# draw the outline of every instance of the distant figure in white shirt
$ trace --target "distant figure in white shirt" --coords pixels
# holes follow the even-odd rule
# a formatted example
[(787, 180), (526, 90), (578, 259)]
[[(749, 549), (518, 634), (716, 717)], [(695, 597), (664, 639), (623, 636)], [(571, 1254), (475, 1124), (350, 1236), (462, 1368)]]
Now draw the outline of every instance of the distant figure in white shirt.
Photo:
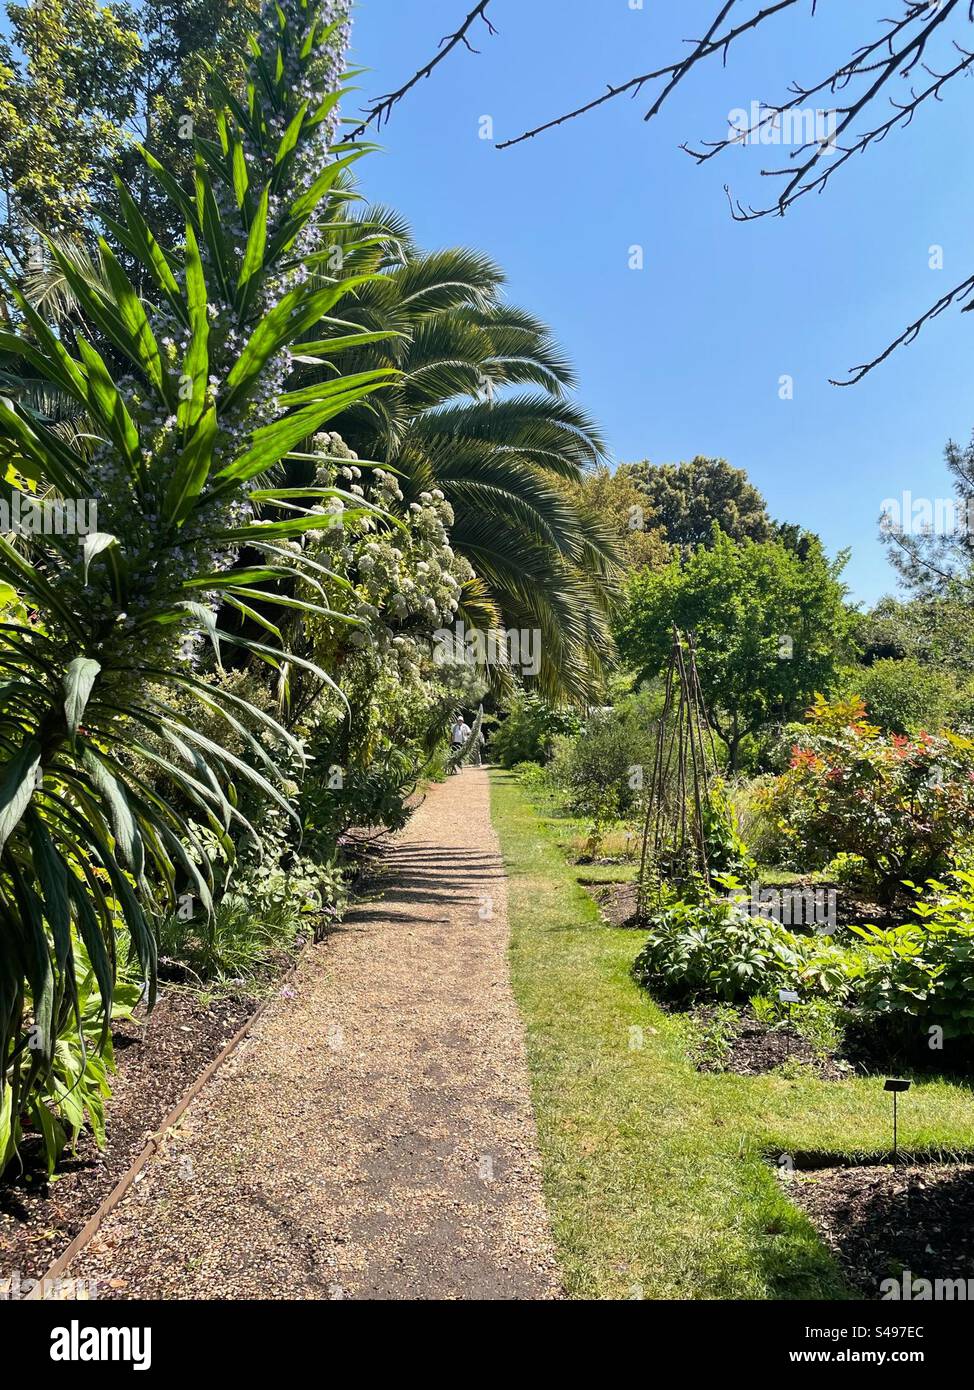
[[(472, 731), (470, 727), (463, 718), (462, 715), (458, 715), (451, 731), (451, 750), (455, 755), (469, 738)], [(459, 771), (459, 765), (454, 765), (451, 770), (454, 774)]]

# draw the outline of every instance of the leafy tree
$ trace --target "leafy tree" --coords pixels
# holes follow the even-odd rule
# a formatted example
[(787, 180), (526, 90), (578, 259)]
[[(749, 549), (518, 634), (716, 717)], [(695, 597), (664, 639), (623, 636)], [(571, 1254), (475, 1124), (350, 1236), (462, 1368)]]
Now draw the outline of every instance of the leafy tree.
[(3, 216), (0, 245), (6, 258), (18, 269), (43, 265), (43, 252), (33, 227), (51, 232), (75, 232), (90, 220), (98, 183), (119, 153), (125, 125), (135, 115), (141, 51), (136, 17), (130, 5), (102, 8), (93, 0), (36, 0), (28, 5), (8, 4), (11, 42), (0, 42), (0, 180)]
[(934, 597), (914, 597), (904, 601), (888, 596), (880, 600), (870, 612), (859, 616), (856, 623), (856, 644), (866, 665), (883, 658), (896, 659), (909, 657), (948, 671), (962, 684), (974, 676), (974, 610), (958, 596)]
[(626, 604), (616, 632), (622, 657), (647, 676), (657, 676), (670, 658), (672, 624), (695, 635), (702, 688), (713, 725), (726, 744), (731, 766), (737, 768), (741, 741), (772, 721), (787, 721), (803, 709), (816, 691), (825, 689), (833, 679), (851, 631), (851, 617), (844, 602), (845, 590), (839, 578), (846, 557), (830, 563), (818, 544), (804, 561), (779, 541), (734, 541), (715, 528), (709, 548), (700, 548), (683, 562), (675, 561), (660, 573), (642, 572), (631, 577), (626, 584)]
[[(247, 57), (247, 35), (260, 8), (258, 0), (145, 0), (102, 7), (94, 0), (34, 0), (29, 5), (7, 4), (12, 42), (0, 44), (0, 180), (4, 218), (0, 246), (18, 272), (27, 271), (39, 290), (65, 286), (63, 276), (32, 229), (90, 241), (104, 219), (123, 220), (114, 179), (119, 175), (157, 239), (168, 250), (179, 245), (183, 229), (177, 209), (152, 176), (137, 146), (146, 145), (180, 183), (191, 187), (197, 137), (216, 141), (219, 106), (208, 93), (208, 71), (215, 71), (232, 88), (243, 75)], [(143, 289), (138, 267), (108, 228), (108, 239)]]
[[(586, 698), (613, 656), (608, 616), (616, 585), (616, 556), (610, 527), (570, 495), (570, 487), (601, 457), (603, 446), (592, 421), (566, 397), (574, 375), (544, 324), (501, 301), (503, 274), (486, 257), (462, 249), (423, 255), (401, 219), (376, 209), (350, 221), (345, 208), (328, 231), (335, 262), (324, 261), (311, 272), (323, 287), (338, 264), (365, 277), (348, 318), (378, 339), (348, 353), (349, 372), (387, 367), (400, 371), (399, 384), (386, 403), (342, 417), (338, 428), (362, 457), (387, 461), (403, 473), (407, 505), (432, 488), (442, 491), (454, 509), (453, 541), (479, 576), (465, 585), (463, 615), (469, 626), (526, 628), (541, 633), (541, 685), (552, 697)], [(68, 150), (67, 159), (78, 164), (79, 206), (55, 225), (59, 231), (91, 233), (96, 211), (106, 218), (107, 239), (140, 294), (147, 290), (144, 267), (113, 230), (121, 217), (114, 175), (118, 172), (159, 244), (169, 249), (181, 238), (180, 212), (157, 184), (135, 144), (121, 142), (115, 125), (123, 122), (182, 185), (190, 186), (196, 149), (217, 147), (216, 105), (205, 92), (208, 65), (225, 87), (244, 62), (246, 28), (257, 0), (147, 0), (130, 18), (136, 58), (118, 79), (119, 95), (98, 130), (85, 137), (86, 159)], [(74, 314), (77, 300), (63, 262), (98, 291), (105, 278), (97, 257), (70, 243), (59, 244), (60, 255), (31, 268), (24, 286), (34, 306)], [(328, 367), (313, 362), (309, 347), (289, 384), (310, 390)], [(25, 100), (43, 100), (32, 67), (18, 79)], [(105, 59), (85, 37), (78, 50), (93, 67)], [(326, 321), (305, 334), (309, 344), (332, 333)], [(65, 101), (81, 103), (70, 71), (65, 79)], [(42, 0), (53, 11), (94, 0)], [(43, 226), (53, 225), (40, 204), (30, 214)], [(532, 389), (498, 394), (512, 385)]]
[(586, 474), (578, 481), (565, 484), (568, 494), (613, 533), (622, 562), (627, 569), (649, 568), (658, 570), (672, 559), (671, 550), (659, 529), (655, 525), (646, 503), (646, 497), (637, 480), (642, 476), (643, 465), (622, 463), (614, 469), (601, 465)]
[[(185, 185), (192, 186), (192, 172), (198, 141), (218, 139), (217, 121), (221, 106), (213, 100), (212, 72), (229, 88), (236, 89), (244, 74), (249, 51), (247, 41), (261, 7), (260, 0), (141, 0), (138, 10), (140, 54), (137, 70), (137, 105), (129, 131)], [(152, 230), (164, 246), (176, 245), (182, 234), (182, 226), (174, 216), (172, 205), (160, 192), (136, 146), (130, 141), (122, 147), (120, 165), (95, 182), (98, 206), (115, 217), (117, 204), (114, 176), (118, 172), (130, 188)]]
[(748, 480), (745, 471), (734, 468), (724, 460), (698, 456), (689, 462), (653, 466), (646, 461), (635, 466), (631, 476), (646, 500), (649, 522), (668, 544), (678, 547), (684, 552), (712, 544), (714, 524), (732, 540), (767, 541), (773, 532), (763, 497)]
[(885, 516), (882, 520), (881, 536), (888, 549), (890, 559), (907, 589), (918, 597), (959, 598), (969, 602), (974, 592), (974, 435), (963, 450), (951, 440), (946, 446), (945, 457), (954, 492), (954, 502), (942, 518), (909, 518)]

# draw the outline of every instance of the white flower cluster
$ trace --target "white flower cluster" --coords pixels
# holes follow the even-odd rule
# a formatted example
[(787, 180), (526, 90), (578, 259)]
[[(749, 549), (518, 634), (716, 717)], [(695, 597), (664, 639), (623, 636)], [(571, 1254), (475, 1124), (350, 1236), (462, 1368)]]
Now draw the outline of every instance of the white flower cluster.
[(354, 613), (365, 625), (352, 636), (352, 645), (389, 658), (402, 678), (416, 677), (427, 663), (433, 631), (454, 621), (463, 586), (474, 574), (466, 559), (453, 553), (448, 530), (453, 522), (453, 511), (440, 489), (421, 492), (418, 500), (404, 508), (404, 494), (394, 473), (380, 468), (363, 470), (338, 434), (315, 436), (315, 452), (348, 462), (321, 465), (315, 483), (321, 486), (337, 485), (379, 507), (396, 519), (392, 523), (376, 518), (374, 514), (357, 515), (339, 502), (329, 503), (336, 525), (310, 534), (305, 544), (310, 553), (320, 552), (326, 564), (353, 584), (358, 600)]

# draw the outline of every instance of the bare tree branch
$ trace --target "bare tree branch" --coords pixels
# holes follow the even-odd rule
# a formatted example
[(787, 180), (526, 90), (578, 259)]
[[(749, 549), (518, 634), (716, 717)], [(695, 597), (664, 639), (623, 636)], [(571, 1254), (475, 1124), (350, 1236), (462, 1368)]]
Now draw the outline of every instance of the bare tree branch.
[[(670, 91), (695, 64), (721, 51), (725, 63), (728, 48), (735, 39), (757, 26), (776, 13), (791, 7), (799, 0), (776, 0), (776, 2), (753, 16), (748, 21), (711, 40), (687, 41), (695, 44), (693, 54), (686, 58), (643, 74), (617, 86), (608, 86), (606, 92), (597, 98), (557, 118), (546, 122), (512, 139), (498, 144), (497, 149), (506, 149), (587, 113), (625, 92), (631, 92), (635, 96), (648, 82), (665, 77), (673, 78), (666, 91)], [(709, 30), (709, 35), (737, 0), (730, 0)], [(643, 119), (647, 120), (659, 110), (659, 100)]]
[[(974, 291), (974, 274), (948, 292), (889, 344), (880, 354), (870, 361), (850, 369), (850, 376), (843, 380), (830, 379), (830, 384), (838, 386), (854, 385), (872, 370), (890, 357), (899, 347), (907, 345), (913, 342), (927, 322), (937, 317), (952, 304), (966, 300)], [(963, 305), (962, 312), (970, 312), (974, 307), (974, 302)]]
[[(782, 191), (772, 204), (762, 207), (744, 206), (724, 185), (733, 218), (741, 222), (783, 213), (808, 192), (823, 192), (835, 174), (859, 154), (882, 142), (893, 129), (908, 127), (923, 104), (941, 100), (944, 88), (956, 78), (974, 72), (974, 50), (951, 38), (957, 60), (951, 65), (929, 61), (926, 55), (934, 38), (947, 34), (950, 20), (974, 24), (974, 0), (899, 0), (903, 11), (896, 17), (881, 18), (881, 35), (855, 48), (847, 59), (813, 85), (790, 83), (787, 99), (776, 105), (762, 103), (748, 125), (699, 148), (681, 147), (699, 163), (707, 162), (730, 147), (748, 143), (778, 143), (786, 123), (794, 132), (796, 117), (801, 121), (799, 136), (786, 167), (761, 169), (761, 177), (785, 180)], [(677, 85), (698, 65), (719, 54), (725, 65), (731, 44), (795, 5), (798, 0), (775, 0), (734, 25), (730, 18), (736, 4), (745, 9), (745, 0), (714, 0), (716, 16), (701, 40), (687, 40), (692, 47), (684, 57), (607, 88), (602, 95), (497, 146), (503, 150), (581, 116), (627, 92), (635, 98), (649, 82), (663, 84), (643, 120), (654, 118)], [(963, 304), (963, 312), (974, 310), (974, 275), (943, 296), (873, 359), (852, 369), (848, 378), (831, 384), (847, 386), (859, 381), (900, 347), (913, 342), (925, 325), (953, 304)], [(829, 111), (811, 111), (813, 117), (829, 117), (828, 136), (808, 129), (809, 104), (848, 91), (850, 96), (845, 105), (833, 105)], [(890, 92), (891, 83), (909, 78), (920, 68), (930, 80), (922, 88), (912, 85), (903, 99)], [(864, 120), (885, 95), (888, 114), (864, 130)], [(810, 0), (813, 19), (818, 0)]]
[[(919, 17), (914, 9), (880, 42), (889, 48), (889, 56), (880, 63), (859, 65), (877, 49), (875, 44), (860, 50), (850, 63), (838, 69), (811, 89), (792, 85), (793, 99), (781, 107), (767, 107), (757, 126), (778, 120), (785, 111), (795, 110), (824, 89), (838, 90), (866, 73), (878, 73), (864, 92), (850, 105), (833, 109), (838, 122), (829, 139), (806, 142), (791, 154), (802, 161), (795, 169), (763, 169), (762, 177), (787, 177), (788, 183), (774, 205), (760, 209), (746, 208), (736, 203), (735, 220), (751, 220), (774, 213), (781, 215), (799, 198), (814, 190), (821, 191), (838, 169), (872, 143), (878, 143), (897, 125), (909, 125), (918, 107), (931, 96), (939, 100), (942, 86), (974, 64), (974, 56), (955, 44), (963, 59), (947, 72), (939, 75), (925, 68), (935, 80), (921, 93), (912, 90), (909, 102), (890, 101), (895, 114), (875, 128), (858, 134), (847, 147), (838, 142), (894, 76), (904, 76), (918, 64), (934, 31), (948, 19), (960, 0), (948, 0), (927, 24), (899, 49), (893, 50), (893, 39)], [(689, 151), (699, 162), (742, 140), (739, 134), (716, 143), (707, 155)], [(841, 156), (819, 173), (818, 166), (838, 148)], [(930, 14), (929, 5), (921, 12)]]
[(480, 0), (456, 31), (440, 40), (438, 52), (406, 82), (395, 91), (376, 99), (370, 107), (366, 109), (365, 118), (346, 138), (353, 140), (359, 138), (374, 121), (378, 130), (389, 118), (393, 108), (409, 91), (423, 79), (428, 78), (437, 65), (458, 45), (463, 44), (471, 53), (478, 53), (466, 36), (477, 19), (481, 20), (492, 37), (498, 32), (485, 13), (491, 0)]

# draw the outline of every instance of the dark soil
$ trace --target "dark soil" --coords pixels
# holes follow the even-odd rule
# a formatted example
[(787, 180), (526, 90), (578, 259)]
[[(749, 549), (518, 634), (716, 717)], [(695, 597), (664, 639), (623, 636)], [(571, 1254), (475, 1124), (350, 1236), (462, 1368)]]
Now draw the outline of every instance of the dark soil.
[(121, 1023), (112, 1031), (117, 1070), (111, 1078), (112, 1096), (106, 1106), (107, 1147), (100, 1153), (91, 1136), (81, 1135), (76, 1153), (66, 1152), (50, 1182), (37, 1142), (26, 1136), (22, 1148), (23, 1172), (12, 1164), (0, 1186), (0, 1282), (18, 1272), (22, 1278), (39, 1277), (81, 1229), (187, 1089), (256, 1008), (253, 999), (224, 997), (204, 1002), (197, 993), (172, 988), (162, 994), (146, 1023)]
[[(870, 1299), (882, 1298), (881, 1282), (909, 1270), (914, 1280), (974, 1280), (974, 1164), (930, 1165), (916, 1167), (871, 1166), (796, 1172), (786, 1179), (788, 1196), (807, 1213), (826, 1244), (837, 1257), (850, 1283)], [(913, 1299), (919, 1295), (914, 1285)]]
[(713, 1055), (713, 1049), (701, 1040), (709, 1031), (715, 1012), (711, 1006), (697, 1008), (690, 1016), (695, 1039), (690, 1048), (696, 1057), (698, 1070), (705, 1072), (729, 1072), (744, 1076), (755, 1076), (771, 1072), (786, 1066), (805, 1066), (825, 1080), (841, 1080), (850, 1074), (852, 1068), (837, 1057), (823, 1057), (792, 1028), (772, 1028), (751, 1018), (742, 1018), (737, 1022), (735, 1035), (725, 1036), (723, 1054), (719, 1058)]
[(639, 925), (636, 914), (638, 889), (636, 883), (587, 884), (587, 890), (595, 900), (605, 921), (613, 927), (635, 927)]
[(840, 883), (809, 879), (799, 879), (792, 885), (783, 885), (803, 891), (820, 892), (827, 894), (834, 891), (836, 895), (836, 917), (839, 926), (861, 926), (871, 924), (886, 928), (898, 925), (908, 918), (913, 898), (902, 898), (897, 903), (885, 906), (875, 901), (869, 891)]
[[(884, 908), (866, 896), (858, 895), (851, 889), (838, 885), (803, 879), (796, 879), (782, 886), (782, 891), (822, 893), (836, 892), (836, 915), (839, 926), (874, 924), (883, 927), (893, 926), (907, 919), (909, 904), (904, 904), (895, 909)], [(631, 928), (639, 925), (636, 915), (637, 887), (636, 882), (618, 883), (585, 883), (584, 879), (580, 879), (598, 905), (605, 921), (611, 926)], [(594, 861), (609, 866), (613, 861)], [(802, 930), (800, 923), (795, 929)]]

